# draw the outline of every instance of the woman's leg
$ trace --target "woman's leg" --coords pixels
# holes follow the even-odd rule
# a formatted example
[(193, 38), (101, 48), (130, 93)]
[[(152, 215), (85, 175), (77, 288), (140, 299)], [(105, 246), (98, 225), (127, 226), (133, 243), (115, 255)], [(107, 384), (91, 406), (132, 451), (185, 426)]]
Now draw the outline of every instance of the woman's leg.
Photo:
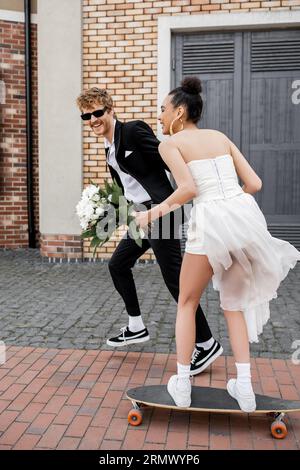
[[(241, 409), (246, 412), (254, 411), (256, 407), (255, 398), (251, 382), (250, 358), (250, 354), (248, 332), (246, 322), (242, 311), (232, 311), (224, 309), (224, 313), (227, 323), (229, 336), (237, 371), (237, 379), (230, 379), (227, 385), (227, 389), (230, 395), (237, 400)], [(243, 269), (239, 263), (233, 257), (233, 263), (224, 275), (222, 279), (223, 285), (221, 296), (221, 304), (230, 303), (230, 299), (238, 299), (243, 297), (243, 292), (247, 285), (247, 281)]]
[(206, 255), (197, 255), (185, 253), (182, 264), (180, 276), (179, 294), (176, 323), (176, 337), (177, 359), (178, 363), (185, 365), (190, 365), (191, 358), (194, 347), (195, 339), (195, 313), (198, 306), (202, 294), (209, 282), (213, 274), (213, 271)]
[(248, 334), (247, 328), (244, 316), (242, 312), (238, 311), (232, 311), (224, 310), (224, 314), (227, 324), (229, 336), (230, 341), (232, 350), (236, 363), (250, 363), (250, 352)]
[(180, 275), (179, 288), (179, 294), (176, 323), (177, 372), (177, 375), (172, 376), (168, 383), (168, 391), (178, 407), (189, 407), (191, 402), (190, 364), (195, 341), (195, 316), (201, 295), (212, 276), (213, 272), (206, 255), (194, 255), (186, 253), (183, 259)]

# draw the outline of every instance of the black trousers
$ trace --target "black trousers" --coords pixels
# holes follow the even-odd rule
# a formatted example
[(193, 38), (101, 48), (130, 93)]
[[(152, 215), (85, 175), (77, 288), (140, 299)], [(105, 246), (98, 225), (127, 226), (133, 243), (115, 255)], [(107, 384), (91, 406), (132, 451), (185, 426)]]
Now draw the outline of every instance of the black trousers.
[[(109, 265), (110, 273), (115, 287), (123, 299), (127, 311), (130, 316), (137, 316), (141, 315), (137, 294), (132, 272), (132, 269), (137, 260), (150, 248), (152, 248), (160, 268), (166, 286), (177, 303), (179, 295), (179, 281), (182, 258), (179, 238), (166, 239), (149, 236), (143, 239), (142, 247), (138, 246), (135, 241), (126, 234), (117, 247), (110, 260)], [(212, 336), (212, 334), (200, 304), (196, 312), (196, 343), (208, 341)]]

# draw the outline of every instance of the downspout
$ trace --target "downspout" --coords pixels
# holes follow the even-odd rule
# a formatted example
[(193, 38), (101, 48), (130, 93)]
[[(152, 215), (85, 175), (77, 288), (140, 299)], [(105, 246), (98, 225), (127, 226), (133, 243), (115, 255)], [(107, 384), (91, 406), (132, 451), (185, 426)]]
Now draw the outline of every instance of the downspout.
[(27, 196), (28, 218), (28, 232), (29, 248), (36, 248), (34, 220), (34, 207), (33, 184), (33, 160), (32, 137), (32, 80), (31, 57), (31, 0), (24, 0), (25, 24), (25, 73), (26, 95), (26, 142), (27, 164)]

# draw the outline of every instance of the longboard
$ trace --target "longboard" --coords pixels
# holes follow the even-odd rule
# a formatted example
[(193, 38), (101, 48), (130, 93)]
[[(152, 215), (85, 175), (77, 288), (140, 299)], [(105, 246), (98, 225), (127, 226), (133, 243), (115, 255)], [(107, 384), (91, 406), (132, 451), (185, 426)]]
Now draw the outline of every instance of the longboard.
[[(243, 413), (236, 400), (229, 395), (227, 390), (216, 388), (192, 386), (192, 399), (190, 408), (180, 408), (176, 406), (172, 398), (168, 393), (166, 385), (153, 385), (134, 388), (127, 391), (127, 398), (132, 402), (133, 408), (128, 415), (128, 421), (130, 425), (137, 426), (142, 423), (142, 407), (147, 406), (187, 411), (192, 411), (222, 413)], [(287, 434), (287, 428), (283, 420), (285, 413), (300, 411), (300, 401), (290, 400), (286, 400), (274, 397), (256, 394), (256, 401), (257, 407), (253, 414), (267, 414), (273, 416), (274, 420), (271, 425), (271, 434), (278, 439), (283, 439)]]

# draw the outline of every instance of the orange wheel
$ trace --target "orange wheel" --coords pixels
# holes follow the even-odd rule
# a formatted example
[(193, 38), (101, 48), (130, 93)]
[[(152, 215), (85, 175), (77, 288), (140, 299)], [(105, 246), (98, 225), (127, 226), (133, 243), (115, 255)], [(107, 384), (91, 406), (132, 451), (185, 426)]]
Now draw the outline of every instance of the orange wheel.
[(271, 433), (274, 438), (279, 439), (284, 439), (287, 435), (288, 432), (285, 423), (282, 421), (274, 421), (271, 426)]
[(136, 409), (132, 409), (128, 414), (128, 421), (130, 425), (136, 426), (140, 425), (142, 422), (142, 413), (140, 410)]

